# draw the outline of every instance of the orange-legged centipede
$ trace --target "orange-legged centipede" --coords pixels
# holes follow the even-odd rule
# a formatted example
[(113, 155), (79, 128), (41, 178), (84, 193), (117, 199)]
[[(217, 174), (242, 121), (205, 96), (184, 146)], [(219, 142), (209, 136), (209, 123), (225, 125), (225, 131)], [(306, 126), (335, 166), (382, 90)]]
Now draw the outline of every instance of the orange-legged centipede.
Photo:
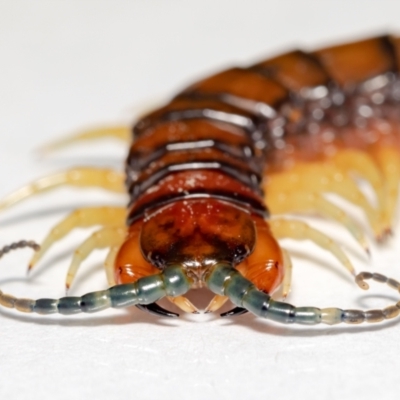
[[(376, 322), (395, 317), (400, 313), (400, 302), (381, 310), (344, 310), (337, 308), (296, 307), (269, 297), (282, 284), (284, 296), (289, 292), (291, 264), (289, 254), (280, 248), (277, 238), (310, 239), (333, 254), (354, 275), (354, 269), (342, 249), (327, 236), (300, 221), (268, 218), (269, 214), (313, 211), (342, 223), (365, 248), (364, 233), (343, 211), (325, 198), (322, 193), (333, 192), (356, 204), (363, 210), (376, 238), (382, 241), (390, 231), (398, 195), (397, 189), (400, 176), (398, 111), (400, 99), (400, 39), (385, 36), (327, 48), (310, 53), (293, 51), (245, 68), (232, 68), (195, 83), (182, 91), (164, 106), (141, 118), (133, 127), (134, 140), (127, 159), (125, 174), (108, 169), (76, 168), (41, 179), (11, 194), (0, 203), (0, 208), (5, 208), (36, 193), (62, 185), (97, 186), (115, 192), (128, 191), (130, 198), (128, 208), (105, 207), (76, 210), (52, 230), (31, 259), (30, 269), (36, 264), (51, 245), (77, 226), (102, 225), (102, 229), (91, 236), (75, 252), (67, 277), (69, 287), (81, 262), (95, 248), (108, 247), (109, 251), (105, 265), (110, 288), (78, 297), (33, 300), (16, 298), (0, 292), (0, 304), (26, 312), (71, 314), (132, 306), (160, 315), (178, 316), (156, 304), (164, 296), (184, 311), (196, 313), (197, 309), (184, 295), (191, 289), (208, 287), (215, 295), (205, 311), (216, 311), (229, 299), (236, 307), (222, 315), (236, 315), (249, 311), (257, 315), (283, 323), (318, 324)], [(61, 146), (71, 141), (111, 136), (130, 141), (131, 130), (124, 126), (87, 132), (53, 145)], [(355, 278), (360, 287), (367, 289), (366, 278), (382, 282), (399, 291), (400, 283), (379, 274), (361, 273)], [(368, 180), (376, 195), (378, 207), (373, 207), (361, 192), (351, 173)], [(0, 255), (14, 248), (37, 245), (30, 242), (21, 242), (4, 248)]]

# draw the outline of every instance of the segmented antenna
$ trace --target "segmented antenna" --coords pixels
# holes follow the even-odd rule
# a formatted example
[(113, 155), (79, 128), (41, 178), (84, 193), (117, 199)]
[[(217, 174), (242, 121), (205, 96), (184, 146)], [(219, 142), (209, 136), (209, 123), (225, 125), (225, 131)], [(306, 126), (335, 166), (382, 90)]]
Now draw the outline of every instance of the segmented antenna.
[(23, 248), (28, 247), (32, 248), (34, 251), (38, 251), (40, 248), (40, 244), (39, 246), (36, 242), (32, 241), (20, 240), (22, 241), (15, 242), (9, 245), (7, 245), (0, 249), (0, 258), (7, 253), (11, 251)]

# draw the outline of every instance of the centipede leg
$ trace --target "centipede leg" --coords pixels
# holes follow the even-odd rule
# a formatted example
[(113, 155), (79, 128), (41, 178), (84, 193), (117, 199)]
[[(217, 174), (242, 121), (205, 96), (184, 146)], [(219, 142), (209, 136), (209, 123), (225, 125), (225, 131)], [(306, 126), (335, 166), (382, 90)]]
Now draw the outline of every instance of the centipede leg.
[(170, 297), (169, 295), (167, 298), (170, 302), (174, 304), (183, 311), (189, 313), (195, 314), (199, 314), (199, 310), (184, 296)]
[(282, 297), (285, 299), (288, 295), (290, 291), (291, 287), (292, 277), (292, 268), (293, 268), (291, 259), (289, 254), (287, 250), (282, 248), (283, 259), (284, 263), (284, 270), (285, 272), (282, 284)]
[(327, 163), (314, 163), (297, 165), (290, 171), (269, 174), (265, 188), (266, 192), (270, 191), (278, 193), (283, 188), (287, 187), (291, 188), (291, 193), (298, 191), (313, 193), (323, 193), (332, 192), (344, 198), (358, 206), (363, 210), (376, 237), (380, 239), (386, 229), (383, 224), (379, 210), (374, 209), (353, 180), (348, 175), (334, 166)]
[(126, 209), (121, 207), (93, 207), (91, 208), (77, 209), (55, 226), (53, 228), (41, 244), (41, 249), (34, 254), (29, 264), (29, 269), (33, 268), (55, 242), (60, 240), (74, 229), (80, 227), (78, 228), (88, 227), (96, 225), (109, 226), (124, 226), (124, 222), (126, 214)]
[(228, 300), (228, 297), (219, 295), (215, 295), (207, 306), (205, 310), (205, 313), (215, 312), (216, 311), (222, 307)]
[(365, 235), (361, 227), (353, 220), (339, 207), (335, 205), (323, 197), (320, 193), (300, 192), (279, 192), (268, 189), (267, 194), (266, 204), (268, 204), (270, 212), (274, 215), (288, 213), (301, 213), (314, 212), (326, 218), (330, 218), (340, 223), (347, 229), (363, 248), (364, 250), (368, 252), (368, 247)]
[(382, 210), (384, 206), (384, 188), (381, 171), (373, 157), (366, 152), (354, 149), (345, 149), (337, 152), (332, 158), (335, 167), (340, 169), (345, 173), (354, 173), (359, 177), (367, 181), (374, 190), (380, 209)]
[(60, 149), (72, 144), (83, 141), (91, 141), (106, 138), (111, 138), (119, 140), (128, 143), (132, 140), (132, 133), (130, 127), (121, 125), (122, 126), (109, 126), (90, 129), (66, 137), (60, 140), (52, 142), (46, 145), (39, 149), (40, 152), (45, 153)]
[(400, 157), (399, 152), (396, 148), (382, 147), (378, 147), (372, 152), (378, 164), (382, 174), (384, 183), (384, 219), (387, 229), (386, 233), (390, 233), (390, 228), (393, 221), (396, 209), (398, 197), (398, 189), (400, 178)]
[(335, 256), (346, 269), (353, 275), (355, 275), (355, 270), (349, 259), (339, 246), (329, 237), (321, 232), (311, 227), (302, 221), (281, 219), (274, 219), (270, 221), (271, 229), (275, 237), (279, 239), (288, 238), (299, 240), (310, 240), (319, 246), (325, 249)]
[(68, 270), (66, 281), (66, 288), (69, 289), (72, 283), (78, 269), (81, 264), (93, 250), (115, 246), (120, 244), (126, 236), (126, 228), (121, 226), (117, 227), (105, 227), (94, 233), (87, 239), (75, 250), (72, 261)]
[(116, 285), (117, 283), (115, 279), (114, 270), (115, 261), (117, 257), (118, 252), (124, 240), (122, 239), (121, 238), (121, 242), (113, 246), (111, 246), (107, 254), (104, 264), (107, 280), (108, 284), (110, 287)]
[(112, 192), (125, 193), (124, 183), (125, 177), (123, 173), (109, 169), (83, 167), (81, 168), (75, 168), (57, 173), (37, 180), (19, 189), (5, 197), (0, 202), (0, 210), (7, 208), (15, 204), (36, 194), (62, 186), (85, 187), (98, 187)]

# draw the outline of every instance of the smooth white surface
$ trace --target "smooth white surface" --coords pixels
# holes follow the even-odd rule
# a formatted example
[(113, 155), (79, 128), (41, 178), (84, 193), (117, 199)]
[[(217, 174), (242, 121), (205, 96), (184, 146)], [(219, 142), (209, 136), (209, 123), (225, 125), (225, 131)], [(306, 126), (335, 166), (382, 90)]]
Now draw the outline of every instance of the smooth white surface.
[[(136, 110), (151, 106), (197, 77), (232, 64), (248, 63), (295, 46), (310, 48), (383, 32), (399, 30), (400, 3), (396, 1), (209, 1), (43, 1), (2, 1), (0, 7), (0, 196), (33, 179), (72, 165), (112, 165), (121, 168), (126, 151), (123, 145), (111, 142), (76, 146), (40, 160), (32, 150), (42, 144), (83, 127), (95, 124), (131, 121)], [(400, 323), (353, 327), (346, 326), (313, 328), (278, 326), (249, 315), (225, 321), (215, 316), (185, 316), (178, 320), (158, 319), (136, 311), (112, 310), (98, 314), (69, 317), (25, 315), (2, 309), (0, 313), (0, 396), (9, 399), (67, 399), (71, 398), (122, 399), (293, 399), (397, 399), (400, 387), (398, 376)], [(376, 308), (396, 300), (395, 293), (376, 284), (370, 294), (361, 292), (332, 257), (311, 245), (287, 243), (294, 255), (293, 292), (288, 301), (301, 305)], [(24, 238), (41, 240), (54, 223), (78, 206), (97, 204), (123, 204), (125, 200), (96, 190), (84, 191), (64, 189), (33, 199), (2, 214), (0, 222), (0, 243), (4, 244)], [(71, 252), (88, 235), (88, 231), (77, 231), (52, 249), (27, 282), (24, 269), (31, 254), (27, 249), (1, 260), (0, 286), (7, 292), (22, 296), (43, 297), (64, 295), (63, 282)], [(383, 246), (372, 245), (373, 257), (370, 266), (347, 232), (335, 225), (313, 220), (316, 224), (342, 243), (358, 270), (373, 269), (400, 278), (400, 238), (396, 237)], [(105, 253), (99, 252), (87, 259), (70, 294), (80, 294), (105, 287), (106, 282), (100, 262)], [(363, 222), (360, 212), (349, 210)]]

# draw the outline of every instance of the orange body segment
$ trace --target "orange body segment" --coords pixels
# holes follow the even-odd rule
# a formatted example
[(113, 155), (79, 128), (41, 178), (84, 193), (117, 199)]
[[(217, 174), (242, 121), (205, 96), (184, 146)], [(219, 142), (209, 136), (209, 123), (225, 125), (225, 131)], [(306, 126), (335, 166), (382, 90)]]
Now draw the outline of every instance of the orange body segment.
[(284, 274), (284, 265), (282, 252), (278, 243), (274, 238), (267, 222), (260, 217), (252, 216), (256, 226), (257, 240), (254, 250), (247, 258), (236, 267), (245, 277), (256, 285), (259, 289), (271, 294), (282, 282)]
[(340, 45), (316, 51), (315, 55), (320, 58), (325, 67), (331, 75), (338, 83), (342, 85), (358, 83), (388, 71), (389, 70), (394, 70), (393, 53), (389, 39), (386, 37), (374, 38), (348, 44)]
[(145, 259), (141, 253), (140, 242), (140, 232), (143, 221), (138, 221), (130, 227), (127, 238), (121, 247), (116, 257), (114, 271), (115, 280), (118, 284), (134, 282), (143, 277), (152, 275), (161, 272)]

